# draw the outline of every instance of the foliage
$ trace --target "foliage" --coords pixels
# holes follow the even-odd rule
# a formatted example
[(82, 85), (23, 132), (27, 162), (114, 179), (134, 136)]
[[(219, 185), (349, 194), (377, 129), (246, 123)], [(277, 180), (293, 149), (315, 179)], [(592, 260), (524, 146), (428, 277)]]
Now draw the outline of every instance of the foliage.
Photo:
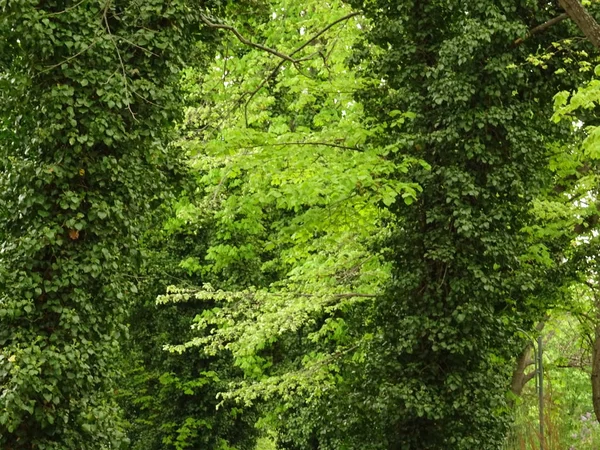
[[(511, 417), (506, 395), (512, 361), (522, 348), (527, 331), (565, 294), (565, 285), (575, 279), (594, 289), (597, 282), (597, 108), (599, 84), (596, 79), (573, 91), (593, 66), (589, 44), (573, 38), (576, 28), (566, 20), (535, 34), (528, 31), (561, 13), (552, 2), (493, 0), (414, 0), (297, 1), (191, 3), (186, 0), (135, 2), (0, 1), (0, 153), (0, 444), (1, 448), (82, 449), (125, 448), (129, 437), (136, 449), (252, 448), (257, 432), (251, 428), (259, 412), (263, 448), (309, 449), (491, 449), (500, 447)], [(196, 179), (177, 199), (175, 213), (160, 232), (153, 227), (163, 219), (161, 207), (186, 168)], [(555, 402), (551, 414), (584, 412)], [(123, 347), (129, 316), (132, 341)], [(182, 138), (171, 146), (176, 121)], [(565, 381), (558, 375), (553, 386), (562, 390)], [(553, 102), (556, 122), (548, 121)], [(129, 378), (118, 378), (120, 365)]]
[[(593, 409), (590, 392), (590, 383), (591, 355), (590, 340), (580, 320), (572, 313), (554, 311), (552, 317), (544, 328), (543, 337), (544, 345), (544, 403), (545, 449), (577, 449), (581, 450), (597, 448), (600, 437), (598, 423), (593, 417)], [(517, 417), (509, 438), (507, 449), (520, 448), (535, 449), (539, 448), (539, 421), (537, 383), (531, 382), (526, 388), (517, 408)], [(572, 294), (589, 308), (593, 306), (591, 299), (585, 291), (573, 290)], [(535, 370), (533, 363), (528, 370)]]
[(126, 442), (115, 403), (114, 386), (120, 345), (126, 332), (124, 318), (129, 297), (137, 288), (126, 276), (135, 269), (139, 256), (137, 240), (148, 223), (148, 216), (168, 192), (166, 184), (178, 170), (178, 158), (167, 145), (175, 118), (179, 115), (178, 77), (184, 58), (194, 58), (193, 46), (200, 37), (196, 12), (184, 1), (113, 2), (96, 0), (73, 3), (53, 0), (42, 2), (20, 0), (0, 2), (0, 130), (2, 138), (0, 192), (0, 447), (8, 450), (17, 448), (64, 449), (119, 448)]
[[(338, 359), (364, 359), (359, 343), (371, 337), (349, 331), (389, 278), (389, 266), (383, 263), (382, 254), (375, 248), (388, 233), (386, 208), (398, 198), (410, 205), (420, 190), (416, 184), (399, 180), (396, 174), (406, 171), (419, 160), (412, 158), (391, 158), (397, 146), (371, 146), (365, 140), (388, 131), (365, 118), (361, 104), (354, 99), (354, 92), (364, 84), (346, 64), (360, 29), (369, 25), (364, 20), (348, 16), (351, 12), (339, 2), (334, 3), (275, 1), (269, 23), (249, 21), (253, 39), (307, 61), (288, 67), (264, 52), (249, 50), (232, 39), (224, 45), (214, 64), (197, 87), (198, 71), (188, 71), (190, 95), (199, 104), (188, 111), (187, 140), (181, 144), (191, 153), (200, 191), (181, 200), (176, 217), (167, 224), (170, 231), (196, 229), (199, 236), (209, 235), (210, 243), (205, 258), (187, 258), (181, 265), (212, 284), (192, 290), (173, 288), (158, 303), (186, 302), (196, 299), (218, 306), (204, 311), (197, 321), (198, 337), (172, 350), (184, 351), (200, 347), (216, 354), (225, 348), (248, 377), (223, 396), (251, 405), (258, 399), (270, 402), (261, 426), (278, 428), (282, 440), (288, 411), (304, 406), (307, 397), (315, 400), (344, 379), (338, 372)], [(393, 110), (389, 126), (398, 126), (413, 116)], [(315, 423), (290, 424), (289, 430), (311, 430)], [(326, 33), (317, 34), (333, 23)], [(301, 52), (294, 51), (308, 42)]]
[[(372, 414), (381, 416), (388, 442), (379, 448), (498, 448), (509, 418), (505, 395), (512, 359), (519, 351), (518, 329), (527, 329), (553, 299), (561, 277), (554, 261), (560, 261), (565, 247), (546, 247), (526, 230), (534, 222), (529, 210), (532, 200), (546, 192), (551, 179), (546, 165), (552, 145), (570, 139), (570, 126), (554, 127), (548, 120), (554, 94), (567, 79), (552, 73), (560, 66), (545, 68), (533, 67), (526, 61), (535, 48), (568, 37), (569, 27), (561, 24), (515, 47), (514, 42), (533, 26), (559, 14), (553, 6), (526, 2), (483, 1), (471, 2), (379, 2), (358, 2), (378, 25), (370, 34), (370, 41), (387, 50), (368, 66), (379, 89), (364, 90), (368, 111), (379, 111), (383, 122), (391, 109), (413, 111), (416, 116), (388, 138), (401, 143), (403, 152), (431, 164), (431, 171), (415, 171), (409, 175), (424, 189), (413, 208), (399, 209), (392, 243), (395, 261), (393, 282), (373, 315), (378, 331), (369, 349), (370, 362), (355, 389), (372, 408)], [(544, 258), (536, 258), (543, 248)]]
[[(598, 440), (597, 423), (593, 418), (590, 383), (590, 373), (592, 369), (592, 351), (594, 346), (598, 304), (594, 294), (597, 283), (598, 178), (596, 133), (597, 129), (597, 68), (590, 79), (585, 80), (577, 89), (559, 92), (554, 99), (554, 121), (571, 124), (575, 139), (563, 146), (555, 146), (549, 163), (554, 175), (553, 194), (536, 200), (533, 211), (540, 221), (527, 229), (547, 243), (559, 240), (568, 243), (562, 263), (573, 282), (558, 307), (568, 310), (568, 314), (553, 313), (550, 329), (546, 332), (546, 381), (550, 385), (545, 399), (548, 411), (545, 419), (547, 431), (546, 442), (548, 448), (596, 448)], [(536, 431), (532, 431), (532, 423), (536, 423), (537, 398), (533, 398), (531, 386), (521, 406), (514, 437), (521, 440), (522, 445), (528, 440), (533, 449), (537, 444)], [(580, 65), (580, 71), (589, 72), (598, 59), (588, 59), (587, 65)]]
[[(221, 56), (222, 66), (214, 67), (221, 99), (233, 100), (216, 131), (211, 129), (210, 102), (192, 113), (199, 120), (203, 200), (182, 204), (179, 226), (197, 223), (216, 232), (205, 262), (188, 259), (185, 267), (214, 277), (209, 285), (193, 290), (174, 288), (158, 302), (216, 301), (219, 306), (200, 315), (195, 328), (210, 331), (172, 349), (179, 352), (199, 345), (215, 352), (227, 349), (249, 378), (223, 395), (250, 404), (259, 398), (272, 402), (264, 421), (277, 429), (281, 448), (497, 448), (510, 418), (505, 396), (512, 360), (523, 343), (519, 330), (530, 328), (554, 300), (566, 273), (562, 263), (571, 235), (558, 232), (547, 240), (542, 236), (551, 217), (539, 215), (554, 175), (547, 165), (552, 149), (562, 149), (574, 132), (568, 124), (554, 126), (548, 119), (555, 91), (573, 86), (585, 53), (577, 47), (578, 64), (554, 58), (531, 59), (537, 48), (562, 42), (555, 52), (574, 49), (566, 40), (574, 29), (563, 23), (538, 36), (522, 39), (528, 29), (558, 14), (552, 5), (487, 1), (464, 4), (456, 2), (381, 2), (355, 2), (375, 23), (363, 45), (343, 57), (340, 71), (323, 72), (328, 60), (310, 59), (301, 75), (279, 63), (264, 71), (251, 50), (239, 55), (229, 46)], [(361, 113), (351, 122), (336, 109), (338, 97), (314, 93), (322, 84), (306, 84), (315, 78), (333, 76), (349, 87), (346, 58), (351, 57), (360, 75), (349, 93), (361, 92), (361, 102), (347, 103)], [(365, 219), (356, 231), (350, 222), (323, 221), (322, 205), (341, 197), (337, 181), (349, 179), (346, 188), (362, 201), (363, 185), (370, 189), (357, 209)], [(346, 241), (360, 256), (352, 264), (374, 255), (381, 277), (363, 277), (373, 271), (361, 264), (352, 279), (336, 276), (354, 266), (345, 264)], [(363, 151), (337, 160), (335, 149), (307, 162), (314, 150), (303, 151), (306, 142), (332, 142)], [(283, 15), (301, 21), (295, 27), (302, 35), (311, 6), (297, 13), (286, 3)], [(257, 25), (267, 43), (282, 49), (269, 33), (280, 17), (276, 10), (270, 25)], [(374, 195), (373, 189), (387, 186), (404, 195)], [(362, 178), (352, 178), (354, 158), (361, 158)], [(382, 255), (391, 246), (392, 278)], [(387, 284), (387, 292), (378, 302), (367, 300)], [(381, 179), (370, 180), (374, 167), (382, 167)], [(323, 126), (323, 117), (334, 118), (329, 127)], [(356, 19), (361, 28), (369, 27), (364, 18)], [(332, 251), (328, 240), (343, 243)], [(348, 36), (347, 50), (357, 44)], [(284, 50), (295, 56), (293, 43)], [(349, 230), (355, 239), (342, 239)]]
[(191, 284), (197, 282), (195, 276), (190, 276), (178, 264), (185, 257), (205, 254), (205, 240), (195, 234), (177, 233), (172, 235), (157, 229), (146, 234), (143, 244), (146, 263), (136, 275), (139, 293), (129, 316), (130, 339), (124, 349), (128, 356), (125, 362), (125, 375), (119, 383), (120, 389), (119, 399), (129, 423), (127, 434), (132, 444), (131, 448), (140, 450), (200, 448), (205, 449), (222, 449), (228, 446), (238, 449), (253, 449), (256, 432), (254, 425), (256, 418), (253, 411), (227, 406), (216, 409), (218, 392), (226, 388), (226, 383), (236, 375), (229, 358), (212, 359), (200, 351), (188, 352), (184, 359), (164, 351), (163, 346), (170, 343), (184, 341), (192, 337), (190, 327), (201, 305), (193, 304), (155, 306), (156, 295), (164, 292), (165, 286), (174, 282)]

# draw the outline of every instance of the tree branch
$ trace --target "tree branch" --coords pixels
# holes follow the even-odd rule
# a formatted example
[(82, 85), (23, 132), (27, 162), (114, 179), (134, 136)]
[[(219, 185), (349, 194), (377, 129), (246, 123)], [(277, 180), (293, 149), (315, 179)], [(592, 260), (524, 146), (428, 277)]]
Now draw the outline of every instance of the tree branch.
[(259, 49), (274, 55), (286, 61), (296, 64), (303, 60), (294, 59), (293, 56), (305, 48), (330, 29), (339, 23), (361, 14), (358, 12), (352, 12), (334, 21), (318, 32), (296, 49), (290, 55), (280, 52), (277, 50), (255, 42), (251, 41), (243, 36), (235, 27), (229, 25), (212, 22), (208, 17), (201, 13), (200, 16), (201, 20), (208, 26), (212, 28), (228, 30), (232, 32), (238, 39), (238, 40), (246, 45)]
[(200, 16), (202, 21), (208, 26), (212, 28), (220, 29), (224, 29), (232, 32), (238, 39), (238, 40), (246, 45), (250, 46), (274, 55), (282, 59), (293, 63), (297, 63), (298, 61), (289, 55), (282, 53), (277, 50), (258, 43), (253, 42), (244, 37), (235, 27), (228, 25), (223, 24), (215, 23), (209, 20), (205, 15), (201, 14)]
[(343, 21), (347, 20), (360, 14), (359, 12), (354, 12), (346, 15), (336, 20), (314, 35), (308, 40), (303, 44), (291, 53), (292, 56), (299, 52), (309, 45), (323, 34), (334, 26)]
[(564, 13), (542, 24), (537, 26), (530, 30), (528, 32), (526, 36), (518, 39), (513, 42), (513, 46), (518, 46), (522, 44), (526, 40), (530, 38), (535, 35), (539, 34), (543, 32), (547, 29), (556, 24), (561, 22), (569, 17), (568, 13)]
[(595, 19), (585, 8), (580, 2), (579, 0), (559, 0), (560, 6), (565, 10), (568, 15), (577, 25), (591, 43), (598, 49), (600, 49), (600, 26)]
[(77, 3), (73, 5), (68, 7), (63, 10), (55, 12), (51, 12), (47, 13), (47, 16), (53, 16), (57, 15), (62, 14), (68, 11), (76, 8), (88, 0), (82, 0)]
[(254, 97), (269, 81), (275, 77), (283, 65), (287, 61), (292, 63), (296, 66), (301, 62), (307, 60), (308, 58), (295, 59), (293, 56), (300, 52), (312, 43), (322, 35), (336, 25), (353, 17), (362, 14), (358, 12), (352, 12), (332, 22), (324, 28), (315, 34), (292, 52), (288, 55), (267, 46), (253, 42), (246, 38), (233, 26), (222, 24), (212, 22), (209, 18), (202, 14), (200, 16), (202, 21), (209, 27), (219, 29), (223, 29), (231, 32), (244, 44), (272, 54), (282, 59), (277, 65), (269, 74), (249, 95), (244, 104), (244, 111), (246, 126), (248, 126), (247, 111), (248, 106)]
[(324, 142), (312, 142), (296, 141), (291, 142), (269, 143), (240, 147), (240, 149), (258, 148), (267, 147), (278, 147), (290, 145), (307, 146), (307, 145), (314, 146), (322, 146), (342, 149), (346, 150), (359, 151), (359, 153), (362, 149), (355, 147), (346, 146), (339, 144)]
[(43, 73), (49, 71), (62, 65), (76, 58), (84, 53), (98, 42), (100, 36), (96, 36), (88, 45), (81, 50), (75, 54), (56, 64), (49, 66), (45, 67), (45, 69), (40, 73)]
[(535, 370), (525, 375), (523, 379), (523, 385), (527, 384), (528, 382), (536, 376), (537, 372)]

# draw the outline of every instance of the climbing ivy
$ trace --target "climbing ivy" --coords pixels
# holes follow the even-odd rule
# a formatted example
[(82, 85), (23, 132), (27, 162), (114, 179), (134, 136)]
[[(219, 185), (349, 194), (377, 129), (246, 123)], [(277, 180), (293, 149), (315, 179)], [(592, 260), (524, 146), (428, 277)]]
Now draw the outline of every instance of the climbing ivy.
[[(564, 245), (546, 246), (526, 229), (536, 221), (530, 210), (535, 199), (547, 194), (553, 183), (548, 163), (551, 153), (571, 138), (571, 126), (555, 126), (550, 120), (554, 93), (577, 79), (579, 74), (562, 60), (549, 58), (544, 67), (531, 63), (531, 55), (569, 37), (574, 28), (564, 22), (532, 36), (528, 31), (561, 13), (553, 5), (527, 1), (426, 2), (412, 1), (398, 3), (384, 0), (373, 2), (355, 2), (377, 23), (368, 40), (386, 50), (368, 68), (378, 88), (362, 91), (369, 112), (379, 112), (382, 121), (390, 110), (411, 110), (416, 117), (388, 135), (386, 141), (398, 142), (404, 154), (424, 159), (432, 169), (408, 174), (424, 189), (413, 208), (396, 208), (397, 231), (390, 241), (394, 257), (393, 281), (372, 315), (377, 332), (369, 348), (370, 359), (355, 389), (374, 416), (379, 416), (387, 448), (482, 448), (500, 448), (509, 417), (506, 394), (513, 359), (519, 348), (519, 330), (527, 330), (552, 302), (562, 275), (556, 263), (564, 254)], [(367, 44), (362, 55), (370, 55)]]
[(1, 448), (78, 449), (120, 448), (126, 442), (115, 403), (114, 381), (119, 361), (119, 349), (126, 332), (123, 320), (130, 297), (137, 287), (128, 277), (139, 261), (138, 238), (148, 223), (149, 215), (168, 192), (164, 185), (180, 170), (179, 158), (167, 144), (175, 118), (179, 117), (179, 72), (185, 59), (199, 61), (208, 50), (209, 36), (200, 45), (199, 8), (207, 5), (177, 1), (120, 2), (85, 0), (76, 3), (58, 0), (43, 1), (0, 1), (0, 135), (2, 141), (0, 163), (0, 427)]

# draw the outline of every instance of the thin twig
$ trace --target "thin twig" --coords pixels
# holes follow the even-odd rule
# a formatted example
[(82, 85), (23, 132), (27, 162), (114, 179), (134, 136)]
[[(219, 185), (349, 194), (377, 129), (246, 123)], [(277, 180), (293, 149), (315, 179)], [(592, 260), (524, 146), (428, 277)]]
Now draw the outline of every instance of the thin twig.
[(117, 68), (103, 84), (108, 84), (113, 77), (119, 72), (120, 68)]
[(160, 105), (153, 102), (147, 98), (140, 94), (136, 91), (132, 89), (131, 92), (136, 95), (143, 100), (148, 103), (159, 108), (164, 109), (165, 109), (164, 107)]
[(120, 51), (113, 35), (112, 35), (108, 21), (107, 13), (110, 6), (111, 0), (107, 0), (104, 8), (103, 15), (104, 22), (106, 26), (106, 30), (116, 51), (122, 71), (123, 81), (125, 85), (125, 90), (127, 107), (132, 116), (132, 118), (136, 121), (135, 113), (131, 110), (131, 95), (129, 91), (129, 87), (126, 70)]
[(63, 10), (57, 12), (47, 13), (47, 16), (55, 16), (61, 14), (62, 14), (68, 11), (76, 8), (87, 1), (88, 0), (82, 0), (77, 3), (71, 6), (66, 8)]
[(42, 71), (40, 72), (43, 73), (49, 71), (66, 63), (76, 58), (85, 52), (89, 49), (94, 45), (95, 45), (99, 38), (97, 35), (88, 46), (87, 46), (77, 53), (56, 64), (47, 67)]
[(144, 47), (140, 46), (129, 40), (121, 36), (116, 35), (118, 36), (115, 37), (141, 50), (158, 58), (162, 57), (161, 56)]

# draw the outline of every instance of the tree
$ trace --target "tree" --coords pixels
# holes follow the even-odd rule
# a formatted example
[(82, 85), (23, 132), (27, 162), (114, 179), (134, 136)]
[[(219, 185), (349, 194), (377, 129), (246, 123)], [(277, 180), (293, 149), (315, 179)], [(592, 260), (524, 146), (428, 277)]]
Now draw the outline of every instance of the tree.
[(166, 183), (178, 169), (178, 158), (167, 145), (175, 118), (179, 116), (178, 82), (183, 61), (207, 50), (207, 45), (194, 52), (199, 35), (198, 6), (184, 1), (110, 2), (16, 1), (1, 1), (0, 27), (1, 119), (0, 239), (0, 446), (5, 449), (32, 448), (54, 449), (119, 448), (125, 441), (113, 392), (121, 342), (126, 332), (124, 320), (129, 295), (137, 289), (127, 276), (139, 261), (138, 241), (151, 213), (166, 192)]
[(573, 233), (572, 242), (573, 249), (570, 258), (577, 271), (578, 281), (590, 294), (594, 308), (591, 323), (592, 346), (591, 373), (592, 397), (596, 417), (600, 422), (600, 323), (599, 319), (600, 303), (597, 295), (598, 283), (598, 241), (597, 236), (599, 212), (598, 197), (598, 127), (594, 119), (593, 113), (598, 103), (599, 82), (596, 78), (600, 72), (597, 67), (593, 79), (585, 83), (574, 92), (564, 91), (556, 95), (554, 120), (575, 123), (579, 122), (583, 137), (582, 141), (575, 143), (565, 157), (557, 163), (563, 181), (562, 185), (569, 187), (563, 200), (570, 213)]
[(163, 347), (174, 342), (184, 342), (194, 336), (191, 326), (202, 305), (190, 303), (157, 307), (155, 300), (158, 295), (164, 293), (166, 287), (174, 282), (192, 285), (202, 281), (178, 264), (184, 259), (205, 254), (208, 240), (194, 228), (189, 227), (178, 232), (172, 232), (160, 229), (148, 230), (143, 240), (144, 263), (135, 275), (138, 290), (129, 315), (129, 339), (123, 347), (123, 377), (118, 380), (119, 400), (128, 422), (127, 433), (132, 449), (149, 450), (183, 449), (187, 448), (218, 449), (232, 448), (254, 450), (257, 432), (254, 426), (257, 418), (253, 409), (242, 409), (234, 405), (217, 406), (220, 402), (217, 395), (233, 380), (239, 378), (240, 371), (233, 367), (230, 358), (223, 354), (218, 358), (206, 355), (202, 350), (187, 352), (185, 358), (164, 351)]
[[(506, 400), (513, 360), (524, 344), (519, 331), (533, 328), (557, 294), (565, 275), (561, 262), (568, 240), (559, 238), (544, 243), (535, 232), (535, 200), (551, 191), (553, 175), (548, 166), (551, 150), (572, 138), (572, 127), (539, 118), (550, 117), (554, 93), (577, 80), (569, 63), (552, 61), (535, 66), (535, 50), (572, 36), (573, 28), (552, 5), (519, 4), (499, 1), (460, 2), (355, 2), (373, 20), (368, 39), (352, 59), (370, 83), (362, 85), (360, 100), (382, 133), (369, 133), (362, 147), (385, 153), (384, 164), (424, 160), (423, 169), (389, 171), (385, 178), (401, 186), (420, 186), (423, 193), (374, 204), (385, 226), (386, 243), (374, 242), (380, 251), (390, 247), (393, 266), (386, 294), (378, 296), (381, 285), (349, 284), (368, 288), (357, 293), (374, 295), (377, 301), (345, 302), (353, 296), (344, 284), (307, 283), (305, 266), (288, 272), (302, 277), (256, 289), (225, 283), (226, 289), (173, 290), (169, 301), (185, 301), (195, 298), (220, 302), (219, 308), (202, 314), (198, 325), (213, 331), (174, 349), (181, 350), (198, 345), (229, 350), (251, 379), (225, 395), (248, 403), (260, 398), (274, 401), (272, 412), (283, 448), (496, 448), (501, 445), (511, 414)], [(239, 223), (280, 224), (297, 217), (266, 216), (261, 203), (246, 211), (242, 206), (254, 195), (265, 198), (263, 185), (240, 179), (230, 185), (248, 195), (236, 198), (226, 216), (232, 227), (218, 236), (236, 242), (237, 250), (223, 245), (210, 257), (217, 263), (245, 256), (252, 262), (262, 257), (239, 231), (248, 231), (261, 244), (263, 226), (240, 229)], [(257, 155), (263, 152), (251, 139), (261, 119), (272, 125), (266, 113), (238, 137)], [(229, 169), (217, 173), (215, 199), (226, 194)], [(316, 208), (304, 203), (294, 211), (300, 217)], [(316, 255), (325, 254), (324, 246), (309, 247)], [(214, 147), (227, 148), (228, 139), (220, 139)], [(270, 182), (267, 170), (259, 180)], [(246, 213), (252, 221), (239, 221)], [(331, 231), (319, 228), (321, 237)], [(190, 266), (202, 271), (202, 263)]]
[(600, 26), (595, 19), (580, 2), (579, 0), (559, 0), (560, 7), (564, 8), (569, 17), (574, 21), (583, 32), (587, 38), (596, 48), (600, 48)]
[[(215, 288), (174, 289), (159, 302), (203, 301), (196, 339), (174, 349), (182, 351), (231, 351), (234, 363), (245, 371), (246, 378), (233, 397), (244, 403), (267, 401), (263, 423), (278, 428), (280, 441), (294, 439), (293, 434), (310, 434), (319, 421), (290, 419), (304, 402), (303, 396), (316, 398), (336, 382), (330, 372), (341, 357), (365, 358), (357, 345), (364, 336), (348, 333), (347, 321), (360, 321), (360, 313), (372, 303), (390, 275), (381, 252), (373, 250), (389, 231), (386, 224), (390, 217), (383, 205), (391, 205), (398, 196), (407, 204), (414, 201), (419, 186), (399, 181), (394, 173), (408, 171), (417, 159), (390, 158), (396, 147), (365, 145), (368, 136), (386, 132), (367, 120), (353, 95), (363, 82), (347, 65), (354, 42), (368, 23), (340, 3), (275, 1), (268, 24), (261, 18), (232, 24), (240, 34), (302, 61), (295, 65), (261, 49), (250, 50), (233, 35), (224, 45), (213, 67), (199, 79), (198, 70), (188, 72), (190, 90), (198, 105), (188, 111), (188, 138), (183, 144), (191, 153), (198, 176), (198, 192), (183, 199), (169, 227), (209, 238), (207, 255), (184, 260), (183, 265)], [(410, 114), (393, 112), (392, 127), (410, 119)]]
[(533, 67), (526, 62), (537, 46), (545, 48), (570, 35), (569, 23), (561, 22), (523, 41), (515, 47), (514, 43), (531, 29), (560, 14), (553, 6), (498, 1), (458, 2), (406, 2), (399, 6), (394, 1), (358, 2), (377, 25), (369, 40), (387, 50), (369, 66), (375, 80), (383, 80), (383, 96), (368, 90), (363, 94), (371, 111), (381, 111), (381, 121), (391, 109), (414, 111), (416, 117), (389, 138), (403, 143), (403, 152), (429, 162), (432, 171), (410, 174), (424, 189), (414, 208), (397, 210), (398, 231), (393, 238), (395, 262), (393, 283), (374, 314), (381, 332), (371, 347), (373, 361), (367, 373), (375, 391), (374, 412), (385, 418), (390, 448), (499, 448), (509, 416), (505, 397), (513, 358), (520, 350), (518, 328), (529, 330), (540, 318), (560, 285), (561, 271), (552, 261), (559, 261), (565, 247), (533, 241), (526, 228), (534, 222), (530, 210), (533, 199), (548, 192), (551, 179), (547, 164), (551, 146), (571, 138), (570, 126), (556, 127), (548, 122), (554, 94), (570, 81), (554, 73), (558, 66)]

